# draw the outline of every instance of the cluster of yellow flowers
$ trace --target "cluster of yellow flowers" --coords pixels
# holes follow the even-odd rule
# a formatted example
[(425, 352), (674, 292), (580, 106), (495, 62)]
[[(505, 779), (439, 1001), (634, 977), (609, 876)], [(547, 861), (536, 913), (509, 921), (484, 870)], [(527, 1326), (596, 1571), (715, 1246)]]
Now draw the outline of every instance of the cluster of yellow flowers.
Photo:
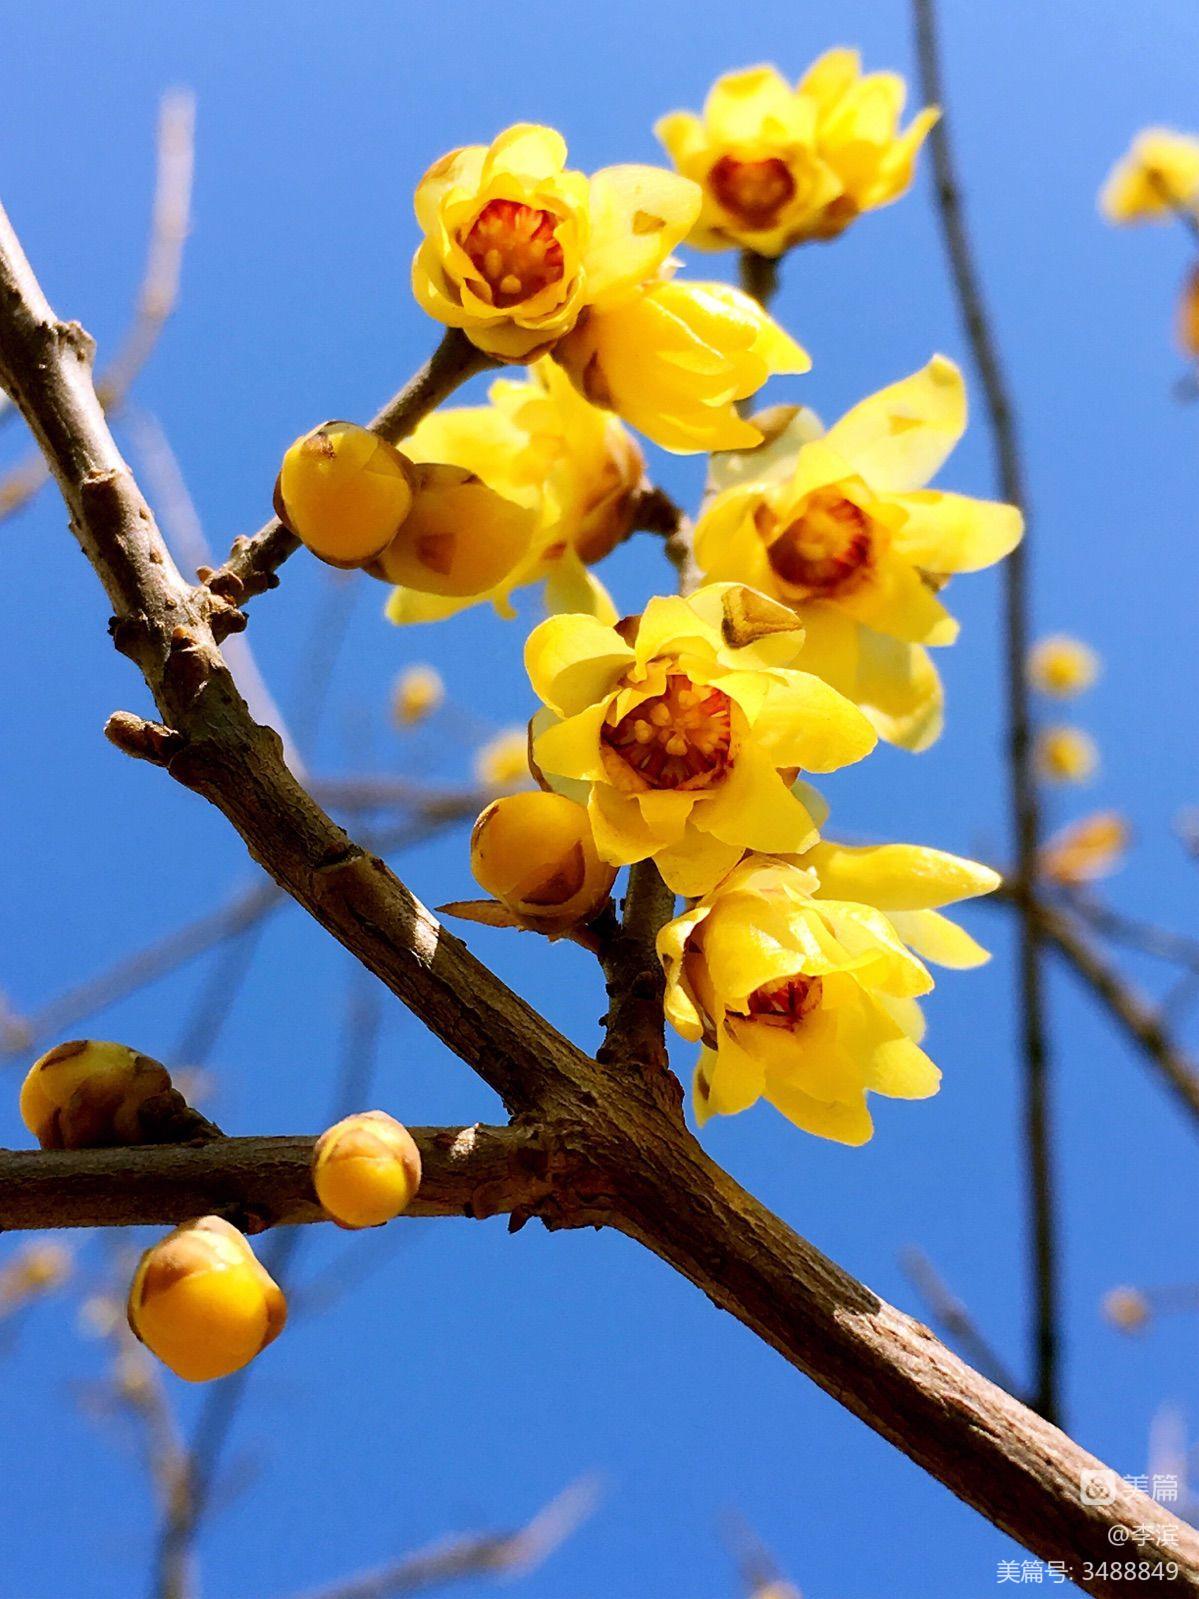
[[(933, 985), (924, 960), (964, 968), (986, 957), (938, 908), (996, 885), (990, 869), (915, 845), (854, 849), (821, 839), (828, 808), (807, 779), (861, 761), (881, 739), (916, 752), (940, 734), (944, 696), (932, 655), (958, 635), (942, 593), (951, 576), (997, 563), (1023, 533), (1016, 508), (928, 486), (966, 429), (966, 393), (960, 370), (944, 355), (865, 399), (826, 430), (807, 408), (750, 413), (747, 404), (771, 375), (807, 371), (808, 355), (749, 293), (678, 272), (679, 245), (774, 258), (805, 242), (830, 239), (909, 188), (918, 151), (939, 113), (927, 107), (903, 128), (904, 82), (892, 73), (863, 74), (855, 51), (830, 50), (793, 87), (771, 66), (729, 74), (714, 84), (701, 116), (676, 111), (657, 126), (675, 169), (627, 165), (587, 175), (572, 169), (557, 131), (523, 124), (437, 160), (417, 186), (413, 293), (426, 312), (499, 364), (528, 369), (493, 381), (486, 403), (434, 410), (396, 448), (345, 424), (328, 424), (294, 444), (281, 471), (276, 502), (285, 524), (322, 558), (365, 568), (393, 585), (386, 613), (397, 624), (437, 620), (483, 600), (510, 617), (516, 589), (543, 584), (549, 615), (527, 638), (524, 663), (541, 706), (526, 735), (508, 734), (481, 757), (480, 776), (494, 795), (471, 835), (472, 870), (489, 898), (445, 907), (478, 922), (595, 940), (620, 869), (649, 860), (686, 906), (660, 933), (668, 1020), (702, 1051), (694, 1085), (698, 1115), (735, 1112), (763, 1096), (809, 1131), (850, 1144), (870, 1136), (867, 1091), (912, 1098), (934, 1093), (939, 1074), (920, 1048), (919, 997)], [(594, 568), (635, 529), (652, 490), (633, 430), (668, 451), (711, 455), (707, 493), (689, 543), (695, 583), (622, 619)], [(409, 726), (440, 704), (441, 682), (421, 667), (403, 677), (393, 698), (398, 721)]]
[[(224, 1217), (209, 1214), (186, 1221), (143, 1253), (133, 1277), (127, 1304), (127, 1319), (133, 1334), (179, 1377), (198, 1383), (227, 1375), (246, 1365), (281, 1333), (288, 1315), (285, 1295), (256, 1257), (247, 1238)], [(80, 1039), (56, 1047), (33, 1063), (20, 1091), (20, 1112), (28, 1129), (45, 1149), (123, 1146), (160, 1141), (162, 1127), (146, 1118), (147, 1104), (173, 1091), (167, 1068), (121, 1043)], [(410, 1206), (421, 1181), (420, 1151), (408, 1129), (380, 1110), (343, 1118), (315, 1141), (311, 1158), (311, 1182), (316, 1203), (340, 1226), (353, 1229), (382, 1225)], [(0, 1315), (13, 1304), (62, 1280), (69, 1268), (69, 1256), (43, 1245), (0, 1272)]]

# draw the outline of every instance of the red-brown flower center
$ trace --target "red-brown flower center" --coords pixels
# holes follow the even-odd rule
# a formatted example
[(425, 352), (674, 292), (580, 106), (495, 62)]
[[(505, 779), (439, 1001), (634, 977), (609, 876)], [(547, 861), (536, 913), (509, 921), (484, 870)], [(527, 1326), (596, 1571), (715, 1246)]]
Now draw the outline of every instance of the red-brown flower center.
[(731, 700), (722, 690), (709, 686), (696, 686), (681, 672), (668, 675), (665, 691), (644, 701), (612, 726), (603, 726), (602, 741), (649, 789), (703, 789), (723, 778), (730, 763), (731, 737)]
[(871, 553), (871, 526), (869, 516), (856, 504), (833, 491), (821, 491), (811, 497), (802, 515), (792, 522), (769, 544), (767, 554), (772, 569), (787, 585), (817, 597), (831, 597), (851, 586), (869, 564)]
[(796, 191), (795, 179), (785, 162), (777, 157), (745, 162), (725, 154), (714, 164), (709, 173), (709, 184), (719, 203), (751, 229), (766, 229), (774, 224), (783, 208), (793, 197)]
[(504, 310), (530, 298), (562, 278), (564, 270), (563, 247), (553, 233), (558, 219), (550, 212), (505, 199), (493, 199), (486, 204), (460, 242), (488, 289), (493, 305)]
[(762, 986), (749, 995), (748, 1002), (748, 1014), (755, 1021), (792, 1028), (819, 1005), (822, 997), (822, 980), (817, 976), (796, 975), (779, 984)]

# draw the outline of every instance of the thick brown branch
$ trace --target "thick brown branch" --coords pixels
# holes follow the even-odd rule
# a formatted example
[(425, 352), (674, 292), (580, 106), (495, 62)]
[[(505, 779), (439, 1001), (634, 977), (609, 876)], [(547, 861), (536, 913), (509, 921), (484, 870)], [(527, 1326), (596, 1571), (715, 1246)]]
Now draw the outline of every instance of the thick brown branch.
[[(421, 420), (470, 377), (494, 364), (458, 330), (449, 329), (423, 368), (367, 423), (370, 429), (393, 443), (399, 443)], [(251, 538), (238, 538), (224, 564), (204, 578), (209, 588), (239, 606), (254, 596), (278, 585), (277, 569), (299, 548), (299, 542), (275, 516)], [(225, 632), (219, 621), (216, 629), (218, 640)]]
[(1082, 1560), (1100, 1567), (1111, 1554), (1107, 1534), (1118, 1523), (1144, 1529), (1143, 1558), (1177, 1562), (1179, 1575), (1160, 1584), (1161, 1592), (1199, 1594), (1199, 1534), (1117, 1479), (1111, 1504), (1083, 1504), (1079, 1474), (1098, 1465), (1061, 1433), (971, 1371), (925, 1329), (886, 1305), (772, 1216), (712, 1163), (640, 1074), (607, 1072), (564, 1039), (445, 932), (383, 864), (350, 842), (288, 772), (271, 731), (254, 726), (211, 636), (208, 604), (181, 580), (109, 433), (89, 379), (89, 342), (78, 328), (57, 323), (0, 211), (0, 374), (43, 444), (71, 512), (75, 533), (103, 580), (116, 613), (115, 640), (141, 666), (165, 724), (188, 739), (169, 770), (221, 808), (272, 875), (516, 1109), (537, 1111), (550, 1147), (549, 1195), (534, 1207), (553, 1226), (611, 1221), (673, 1265), (823, 1387), (991, 1519), (1044, 1558), (1067, 1559), (1088, 1592), (1119, 1599), (1128, 1585), (1101, 1577), (1083, 1579)]
[(664, 1035), (664, 975), (656, 953), (657, 934), (673, 913), (675, 897), (664, 883), (654, 861), (643, 861), (630, 868), (621, 923), (600, 951), (610, 1008), (605, 1019), (606, 1037), (597, 1057), (602, 1063), (623, 1067), (634, 1066), (665, 1087), (677, 1105), (677, 1079), (667, 1076), (668, 1061)]
[[(201, 1214), (219, 1213), (248, 1222), (253, 1228), (327, 1220), (315, 1198), (309, 1174), (313, 1137), (219, 1138), (200, 1145), (157, 1145), (82, 1151), (0, 1150), (0, 1231), (177, 1224)], [(510, 1128), (410, 1128), (421, 1150), (423, 1175), (419, 1192), (407, 1216), (486, 1216), (536, 1210), (549, 1191), (546, 1156), (537, 1135)]]

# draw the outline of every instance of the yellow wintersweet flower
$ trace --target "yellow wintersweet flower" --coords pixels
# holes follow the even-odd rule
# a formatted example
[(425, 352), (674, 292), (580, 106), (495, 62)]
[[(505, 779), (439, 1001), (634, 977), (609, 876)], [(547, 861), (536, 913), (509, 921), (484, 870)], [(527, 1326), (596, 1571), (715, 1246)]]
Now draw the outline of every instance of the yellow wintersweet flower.
[(1179, 211), (1194, 211), (1199, 202), (1199, 138), (1162, 128), (1150, 128), (1137, 135), (1128, 151), (1114, 166), (1101, 192), (1100, 207), (1107, 219), (1116, 223), (1135, 223), (1166, 220)]
[(797, 771), (827, 772), (861, 759), (875, 744), (871, 726), (853, 705), (813, 675), (795, 669), (803, 634), (790, 612), (738, 584), (708, 585), (690, 598), (655, 597), (641, 616), (613, 629), (586, 615), (554, 616), (535, 629), (526, 643), (525, 662), (534, 689), (547, 707), (532, 721), (534, 767), (549, 787), (587, 803), (599, 856), (618, 866), (653, 857), (669, 887), (688, 896), (706, 892), (748, 848), (794, 852), (815, 842), (819, 799), (794, 782)]
[(806, 373), (812, 363), (804, 350), (774, 322), (754, 299), (726, 283), (691, 283), (663, 278), (644, 285), (609, 309), (597, 307), (555, 348), (554, 355), (589, 401), (615, 411), (660, 446), (679, 453), (749, 448), (761, 441), (761, 430), (738, 415), (735, 404), (755, 393), (772, 373)]
[(1176, 329), (1179, 347), (1186, 356), (1199, 359), (1199, 268), (1193, 266), (1186, 278), (1178, 306)]
[(437, 710), (445, 699), (445, 685), (439, 673), (430, 665), (419, 663), (404, 670), (397, 679), (393, 691), (393, 710), (396, 721), (403, 727), (420, 722)]
[(1036, 739), (1034, 758), (1037, 771), (1046, 781), (1066, 783), (1085, 783), (1093, 777), (1099, 766), (1099, 751), (1094, 739), (1083, 729), (1070, 725), (1062, 725), (1043, 729)]
[(828, 842), (792, 859), (750, 855), (705, 897), (661, 930), (657, 949), (667, 978), (666, 1016), (685, 1039), (704, 1044), (693, 1088), (700, 1124), (712, 1114), (735, 1114), (763, 1097), (808, 1132), (856, 1146), (873, 1134), (866, 1092), (919, 1099), (936, 1093), (941, 1074), (919, 1046), (924, 1022), (915, 998), (931, 990), (934, 981), (919, 956), (956, 968), (979, 965), (987, 953), (935, 907), (994, 889), (999, 878), (983, 866), (932, 850), (900, 845), (856, 849)]
[(488, 146), (470, 146), (452, 151), (430, 167), (415, 192), (416, 216), (425, 236), (413, 262), (413, 290), (424, 311), (447, 326), (462, 328), (476, 346), (500, 360), (521, 362), (545, 351), (571, 330), (586, 307), (609, 303), (655, 274), (692, 225), (701, 203), (698, 189), (687, 180), (659, 168), (631, 165), (608, 167), (590, 178), (566, 168), (567, 146), (559, 133), (547, 127), (521, 124), (507, 129)]
[(712, 497), (695, 528), (695, 557), (707, 580), (740, 580), (793, 607), (807, 634), (801, 662), (863, 708), (882, 738), (910, 749), (925, 749), (941, 732), (942, 689), (927, 647), (952, 644), (959, 629), (937, 595), (944, 575), (984, 568), (1006, 555), (1022, 537), (1021, 513), (1013, 506), (925, 488), (959, 439), (966, 425), (966, 391), (957, 365), (938, 354), (924, 369), (865, 399), (824, 434), (809, 413), (801, 413), (794, 454), (763, 449), (760, 476), (748, 455), (741, 480)]
[(797, 243), (837, 236), (862, 212), (891, 203), (909, 187), (919, 149), (939, 112), (923, 109), (904, 132), (898, 129), (906, 93), (903, 79), (892, 73), (861, 74), (860, 57), (856, 51), (837, 49), (823, 55), (793, 89), (774, 66), (759, 66), (721, 76), (708, 94), (702, 118), (688, 112), (675, 112), (661, 119), (655, 129), (679, 172), (700, 184), (704, 205), (688, 242), (702, 249), (722, 250), (735, 245), (775, 258)]
[(1097, 653), (1083, 642), (1066, 635), (1052, 635), (1038, 641), (1030, 650), (1027, 674), (1031, 687), (1047, 695), (1063, 698), (1071, 697), (1091, 687), (1098, 677), (1100, 663)]
[(488, 405), (437, 410), (421, 422), (403, 448), (413, 460), (448, 462), (469, 471), (533, 516), (535, 528), (524, 555), (491, 590), (461, 599), (433, 596), (400, 586), (391, 597), (386, 614), (398, 624), (438, 619), (479, 601), (488, 599), (502, 616), (514, 616), (510, 595), (520, 587), (544, 581), (548, 608), (553, 611), (587, 611), (614, 622), (617, 613), (604, 587), (588, 569), (630, 532), (636, 495), (644, 475), (644, 457), (618, 418), (586, 402), (559, 367), (545, 359), (531, 368), (527, 382), (503, 378), (492, 385)]

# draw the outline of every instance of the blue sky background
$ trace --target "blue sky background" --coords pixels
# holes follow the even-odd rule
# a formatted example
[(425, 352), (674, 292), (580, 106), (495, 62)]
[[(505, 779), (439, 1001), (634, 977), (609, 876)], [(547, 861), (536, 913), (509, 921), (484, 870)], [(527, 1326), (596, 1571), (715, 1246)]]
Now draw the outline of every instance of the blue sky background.
[[(870, 67), (912, 68), (909, 17), (899, 0), (699, 8), (690, 0), (520, 5), (96, 4), (7, 9), (0, 82), (0, 190), (52, 301), (114, 350), (141, 274), (158, 94), (179, 83), (198, 94), (197, 185), (181, 307), (137, 393), (168, 431), (215, 545), (261, 524), (282, 448), (324, 416), (365, 416), (421, 361), (435, 337), (407, 288), (413, 184), (437, 154), (526, 118), (560, 125), (579, 167), (658, 157), (651, 123), (672, 106), (696, 106), (717, 72), (769, 58), (794, 75), (830, 44), (859, 44)], [(232, 1447), (244, 1487), (208, 1522), (201, 1545), (208, 1599), (272, 1599), (380, 1562), (455, 1528), (518, 1522), (580, 1471), (602, 1472), (609, 1492), (597, 1517), (519, 1591), (529, 1599), (717, 1599), (738, 1592), (717, 1523), (739, 1508), (810, 1599), (977, 1599), (1016, 1548), (655, 1261), (619, 1237), (449, 1222), (306, 1240), (301, 1276), (338, 1261), (372, 1261), (374, 1272), (331, 1310), (297, 1322), (257, 1365)], [(1195, 790), (1196, 409), (1178, 404), (1171, 321), (1188, 248), (1176, 230), (1111, 231), (1098, 220), (1093, 196), (1110, 162), (1141, 125), (1199, 126), (1199, 14), (1184, 0), (1015, 0), (986, 5), (944, 4), (946, 68), (971, 218), (1019, 404), (1032, 490), (1036, 628), (1075, 630), (1103, 652), (1105, 676), (1078, 712), (1102, 744), (1105, 768), (1088, 793), (1053, 799), (1054, 819), (1113, 804), (1132, 817), (1137, 842), (1115, 892), (1125, 909), (1193, 928), (1195, 879), (1168, 827)], [(251, 880), (243, 848), (214, 811), (101, 739), (111, 709), (145, 706), (135, 674), (107, 643), (103, 598), (49, 492), (1, 533), (9, 598), (0, 642), (4, 849), (0, 984), (24, 1011)], [(705, 1133), (712, 1152), (808, 1237), (883, 1294), (918, 1310), (896, 1260), (907, 1243), (926, 1249), (1014, 1367), (1023, 1371), (1027, 1306), (1010, 936), (1003, 909), (972, 908), (965, 919), (997, 952), (982, 973), (947, 979), (928, 1007), (944, 1091), (928, 1105), (878, 1103), (876, 1140), (858, 1152), (808, 1139), (765, 1107)], [(1195, 1318), (1174, 1317), (1130, 1341), (1100, 1322), (1097, 1303), (1111, 1284), (1194, 1279), (1194, 1129), (1067, 974), (1053, 971), (1051, 998), (1064, 1246), (1067, 1410), (1074, 1434), (1124, 1473), (1144, 1471), (1149, 1422), (1166, 1400), (1196, 1413)], [(0, 1364), (0, 1438), (8, 1466), (0, 1512), (0, 1599), (126, 1599), (142, 1590), (154, 1520), (134, 1448), (79, 1404), (104, 1360), (60, 1300), (28, 1317)], [(940, 351), (964, 357), (923, 172), (910, 199), (787, 263), (777, 312), (814, 355), (814, 372), (776, 388), (828, 417)], [(918, 760), (886, 749), (828, 787), (844, 829), (1001, 857), (1006, 839), (996, 575), (954, 585), (964, 639), (945, 659), (949, 730)], [(346, 956), (295, 910), (271, 921), (215, 1055), (215, 1115), (230, 1132), (314, 1131), (326, 1118), (351, 974)], [(362, 579), (314, 762), (322, 772), (419, 769), (453, 781), (468, 770), (461, 730), (450, 724), (407, 744), (387, 726), (386, 693), (405, 662), (436, 660), (457, 703), (496, 727), (528, 715), (519, 628), (476, 612), (438, 629), (399, 633), (381, 620), (382, 590)], [(413, 1123), (494, 1118), (493, 1096), (396, 1004), (388, 1002), (372, 1101)], [(470, 945), (583, 1044), (595, 1043), (603, 991), (581, 952), (477, 929)], [(252, 607), (251, 642), (285, 707), (301, 692), (330, 579), (297, 557), (280, 590)], [(209, 966), (198, 964), (86, 1025), (170, 1060)], [(410, 853), (401, 871), (430, 902), (471, 892), (462, 834)], [(642, 540), (605, 569), (626, 609), (671, 579), (657, 546)], [(988, 493), (991, 460), (980, 422), (941, 476), (947, 487)], [(653, 469), (674, 493), (694, 499), (700, 465), (663, 456)], [(10, 1067), (0, 1142), (25, 1144)], [(732, 271), (732, 258), (699, 257), (696, 276)], [(201, 1396), (173, 1384), (185, 1420)]]

